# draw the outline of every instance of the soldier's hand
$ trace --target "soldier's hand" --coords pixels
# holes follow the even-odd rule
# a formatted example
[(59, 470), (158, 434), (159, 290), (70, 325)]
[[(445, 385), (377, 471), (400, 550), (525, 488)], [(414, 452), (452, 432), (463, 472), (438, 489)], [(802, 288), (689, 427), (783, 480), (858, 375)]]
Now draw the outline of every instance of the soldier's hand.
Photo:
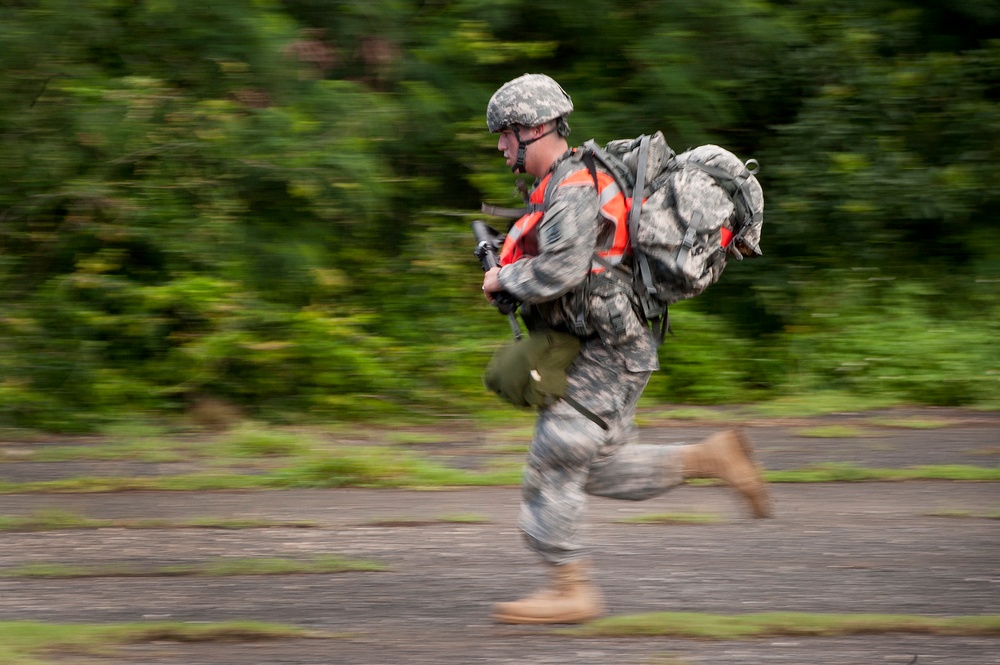
[(498, 277), (501, 267), (494, 267), (484, 273), (483, 286), (483, 290), (489, 300), (493, 301), (492, 294), (503, 290)]

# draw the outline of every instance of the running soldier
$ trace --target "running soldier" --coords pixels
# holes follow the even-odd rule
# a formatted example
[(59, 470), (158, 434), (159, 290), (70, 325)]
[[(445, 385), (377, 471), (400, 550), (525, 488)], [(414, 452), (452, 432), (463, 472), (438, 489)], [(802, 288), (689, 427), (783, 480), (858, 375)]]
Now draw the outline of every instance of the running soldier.
[[(635, 408), (652, 372), (659, 369), (657, 347), (628, 284), (599, 275), (609, 262), (627, 269), (627, 239), (615, 223), (627, 202), (600, 165), (588, 164), (568, 145), (569, 126), (566, 118), (574, 109), (570, 96), (550, 76), (526, 73), (499, 88), (488, 103), (487, 120), (490, 133), (499, 133), (497, 147), (513, 172), (536, 176), (527, 214), (513, 226), (501, 251), (501, 266), (485, 272), (483, 290), (488, 296), (505, 290), (521, 302), (521, 315), (530, 331), (553, 330), (572, 333), (581, 340), (580, 353), (567, 371), (566, 397), (540, 408), (522, 480), (522, 499), (519, 525), (529, 547), (540, 555), (550, 573), (551, 584), (527, 598), (494, 606), (495, 621), (522, 624), (578, 623), (603, 614), (602, 595), (589, 576), (588, 554), (579, 536), (587, 494), (626, 500), (642, 500), (658, 496), (689, 478), (719, 478), (735, 488), (746, 500), (754, 517), (770, 517), (771, 509), (767, 487), (752, 457), (749, 441), (738, 431), (721, 432), (695, 445), (644, 445), (636, 442)], [(594, 261), (595, 252), (604, 258), (601, 264)]]

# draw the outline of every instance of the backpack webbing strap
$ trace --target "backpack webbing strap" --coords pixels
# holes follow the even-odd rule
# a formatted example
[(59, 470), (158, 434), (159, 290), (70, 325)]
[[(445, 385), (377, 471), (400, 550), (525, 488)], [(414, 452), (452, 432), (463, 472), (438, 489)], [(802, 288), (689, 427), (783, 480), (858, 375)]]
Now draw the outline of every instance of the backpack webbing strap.
[(595, 188), (599, 194), (600, 190), (594, 151), (592, 150), (587, 150), (582, 153), (581, 158), (594, 182)]
[[(739, 260), (743, 260), (743, 254), (736, 247), (738, 241), (752, 228), (759, 225), (763, 217), (762, 213), (752, 211), (750, 204), (751, 197), (747, 192), (749, 178), (757, 173), (757, 166), (751, 168), (750, 163), (756, 164), (756, 160), (751, 160), (746, 163), (740, 173), (734, 175), (722, 169), (705, 164), (694, 159), (685, 163), (701, 170), (715, 179), (717, 184), (728, 194), (735, 208), (734, 235), (728, 248), (729, 252)], [(752, 250), (755, 254), (760, 255), (759, 248), (753, 246)]]
[[(639, 141), (639, 149), (634, 183), (627, 183), (632, 190), (631, 206), (627, 223), (629, 236), (632, 240), (633, 262), (640, 274), (626, 279), (620, 270), (595, 253), (593, 260), (606, 269), (607, 275), (626, 283), (636, 293), (643, 315), (652, 326), (653, 337), (658, 345), (662, 345), (669, 330), (669, 316), (667, 307), (653, 297), (657, 292), (652, 277), (652, 272), (647, 255), (635, 249), (635, 241), (638, 236), (638, 227), (644, 195), (646, 169), (651, 138), (645, 134)], [(614, 167), (620, 163), (591, 141), (585, 146), (589, 149), (584, 158), (592, 154), (614, 171)], [(627, 191), (622, 178), (616, 177), (623, 192)]]
[(634, 244), (638, 236), (638, 225), (644, 196), (646, 164), (649, 150), (649, 136), (643, 136), (640, 142), (639, 151), (637, 158), (636, 177), (631, 200), (631, 206), (628, 221), (628, 227), (629, 235), (633, 242), (633, 253), (638, 265), (641, 279), (646, 289), (646, 293), (651, 295), (656, 293), (648, 260), (645, 254), (634, 249)]
[(632, 190), (635, 180), (628, 167), (618, 158), (610, 154), (598, 145), (591, 139), (584, 143), (584, 148), (587, 153), (592, 153), (593, 157), (599, 160), (617, 182), (623, 193)]
[(691, 250), (694, 244), (703, 215), (700, 211), (695, 211), (690, 222), (687, 226), (686, 230), (677, 254), (677, 269), (683, 269), (690, 255)]
[[(654, 316), (645, 315), (651, 327), (652, 335), (658, 346), (662, 345), (667, 334), (674, 334), (670, 328), (668, 307), (657, 303), (657, 312)], [(605, 268), (604, 276), (620, 281), (631, 289), (636, 289), (633, 280), (619, 267), (612, 264), (602, 257), (595, 253), (593, 261)]]
[(650, 321), (651, 325), (651, 333), (658, 346), (661, 346), (664, 342), (667, 334), (673, 335), (670, 325), (669, 313), (668, 308), (664, 306), (662, 313)]
[(592, 258), (594, 262), (605, 268), (605, 269), (609, 276), (631, 286), (631, 281), (623, 270), (617, 266), (611, 263), (606, 259), (597, 253), (596, 252)]
[(638, 277), (633, 286), (639, 298), (643, 313), (647, 320), (653, 322), (656, 329), (657, 342), (662, 344), (665, 333), (658, 322), (666, 310), (665, 306), (654, 297), (658, 292), (653, 280), (653, 276), (648, 257), (645, 253), (636, 249), (635, 245), (639, 236), (639, 222), (644, 196), (646, 170), (649, 152), (650, 138), (647, 134), (640, 139), (636, 165), (636, 172), (628, 221), (628, 230), (632, 243), (633, 261), (638, 271)]

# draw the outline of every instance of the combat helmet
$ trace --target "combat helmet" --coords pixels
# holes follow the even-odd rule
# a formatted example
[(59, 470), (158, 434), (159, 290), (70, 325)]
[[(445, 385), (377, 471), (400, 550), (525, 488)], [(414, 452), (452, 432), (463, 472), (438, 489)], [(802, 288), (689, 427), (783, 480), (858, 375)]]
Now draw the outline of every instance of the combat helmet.
[[(506, 83), (498, 89), (490, 99), (487, 109), (487, 122), (490, 133), (496, 133), (515, 126), (532, 127), (554, 120), (558, 120), (556, 127), (542, 136), (546, 136), (556, 130), (562, 136), (568, 136), (570, 130), (565, 118), (574, 108), (570, 97), (555, 80), (545, 74), (525, 74)], [(523, 172), (526, 147), (540, 138), (524, 141), (517, 133), (518, 145), (517, 159), (512, 169), (515, 173)]]
[(525, 74), (506, 83), (497, 90), (489, 101), (487, 112), (487, 121), (490, 133), (496, 133), (514, 125), (533, 127), (565, 116), (572, 112), (574, 108), (570, 97), (555, 80), (545, 74)]

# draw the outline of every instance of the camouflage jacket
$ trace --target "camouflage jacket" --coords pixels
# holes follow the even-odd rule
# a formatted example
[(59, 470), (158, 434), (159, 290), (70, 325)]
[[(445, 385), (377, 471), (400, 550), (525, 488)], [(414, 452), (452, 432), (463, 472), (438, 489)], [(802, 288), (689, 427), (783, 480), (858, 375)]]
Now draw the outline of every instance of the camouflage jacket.
[[(522, 302), (522, 314), (527, 322), (539, 319), (545, 326), (573, 333), (582, 338), (599, 338), (608, 353), (601, 356), (634, 372), (653, 371), (659, 368), (656, 345), (638, 306), (631, 286), (603, 275), (593, 260), (596, 250), (608, 244), (615, 231), (615, 224), (600, 214), (601, 206), (593, 178), (571, 177), (586, 167), (576, 154), (570, 151), (554, 164), (544, 194), (544, 215), (523, 243), (532, 250), (520, 259), (503, 267), (499, 274), (500, 285)], [(538, 194), (539, 180), (531, 193)]]

